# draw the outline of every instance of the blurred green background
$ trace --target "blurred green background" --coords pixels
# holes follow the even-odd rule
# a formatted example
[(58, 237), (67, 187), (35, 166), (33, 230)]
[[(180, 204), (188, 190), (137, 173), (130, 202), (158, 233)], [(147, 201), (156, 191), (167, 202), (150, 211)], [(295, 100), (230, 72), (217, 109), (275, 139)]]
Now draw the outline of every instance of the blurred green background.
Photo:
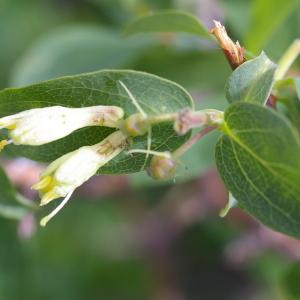
[[(156, 183), (143, 174), (128, 176), (100, 176), (91, 180), (79, 190), (67, 207), (44, 229), (38, 227), (36, 217), (28, 213), (18, 221), (0, 219), (0, 300), (77, 299), (129, 300), (149, 299), (154, 300), (208, 300), (213, 299), (300, 300), (300, 242), (267, 229), (237, 209), (233, 209), (225, 219), (218, 218), (218, 212), (226, 204), (227, 194), (215, 170), (213, 147), (218, 135), (214, 134), (205, 138), (184, 157), (184, 167), (179, 171), (175, 182)], [(0, 88), (24, 85), (60, 76), (111, 68), (115, 69), (124, 68), (146, 71), (175, 81), (182, 85), (193, 95), (198, 107), (223, 109), (226, 105), (223, 90), (226, 79), (231, 72), (220, 50), (214, 45), (187, 35), (161, 34), (148, 34), (125, 38), (121, 30), (127, 22), (150, 11), (172, 8), (193, 12), (209, 29), (213, 26), (212, 20), (222, 20), (232, 37), (254, 54), (258, 54), (263, 50), (276, 62), (293, 40), (300, 37), (300, 9), (298, 0), (50, 0), (0, 0)], [(23, 159), (11, 160), (2, 158), (2, 164), (20, 192), (37, 201), (37, 197), (28, 188), (39, 174), (41, 166)], [(292, 69), (293, 74), (300, 75), (299, 60)]]

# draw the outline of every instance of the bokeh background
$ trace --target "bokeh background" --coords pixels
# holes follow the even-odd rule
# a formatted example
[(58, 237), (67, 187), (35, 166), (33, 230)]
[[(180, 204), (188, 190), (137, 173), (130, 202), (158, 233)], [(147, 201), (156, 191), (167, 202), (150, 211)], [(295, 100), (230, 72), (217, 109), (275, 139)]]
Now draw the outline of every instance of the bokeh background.
[[(126, 176), (97, 176), (79, 189), (67, 207), (44, 229), (37, 226), (40, 215), (46, 215), (47, 209), (35, 215), (25, 214), (18, 221), (0, 218), (0, 300), (67, 300), (92, 299), (115, 300), (208, 300), (213, 299), (240, 300), (300, 300), (300, 242), (272, 231), (261, 225), (238, 209), (233, 209), (224, 220), (218, 216), (220, 209), (225, 206), (228, 195), (215, 169), (213, 148), (217, 133), (206, 137), (184, 157), (184, 165), (176, 176), (176, 182), (158, 183), (141, 174)], [(171, 79), (184, 86), (193, 96), (198, 107), (223, 109), (226, 105), (224, 94), (224, 84), (231, 71), (218, 47), (190, 36), (169, 34), (149, 34), (126, 38), (122, 34), (122, 29), (127, 22), (150, 11), (171, 8), (181, 9), (193, 13), (209, 28), (213, 27), (212, 19), (223, 21), (231, 36), (253, 53), (258, 55), (262, 49), (276, 62), (293, 40), (300, 37), (300, 9), (298, 0), (50, 0), (0, 0), (0, 88), (24, 85), (55, 77), (108, 68), (125, 68), (145, 71)], [(1, 164), (20, 193), (37, 202), (37, 196), (29, 188), (44, 166), (21, 158), (12, 160), (2, 155)], [(291, 72), (300, 75), (299, 58)]]

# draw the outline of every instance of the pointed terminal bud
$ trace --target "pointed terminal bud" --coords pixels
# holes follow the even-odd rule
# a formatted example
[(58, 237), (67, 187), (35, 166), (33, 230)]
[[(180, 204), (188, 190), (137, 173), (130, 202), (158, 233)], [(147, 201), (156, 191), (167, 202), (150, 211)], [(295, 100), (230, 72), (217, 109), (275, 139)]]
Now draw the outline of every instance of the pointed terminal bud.
[(139, 113), (130, 116), (126, 119), (125, 119), (121, 125), (121, 130), (125, 133), (133, 137), (145, 135), (149, 129), (151, 124), (148, 121), (146, 117)]
[(126, 146), (127, 136), (120, 131), (116, 131), (110, 135), (101, 142), (95, 145), (82, 147), (59, 158), (50, 164), (41, 177), (40, 181), (34, 185), (32, 188), (39, 191), (41, 198), (41, 205), (45, 205), (55, 199), (62, 197), (68, 197), (68, 195), (72, 194), (74, 190), (94, 175), (96, 174), (97, 170), (118, 155), (122, 151), (124, 150)]
[(80, 108), (70, 108), (59, 106), (55, 106), (51, 107), (32, 109), (6, 117), (0, 118), (0, 129), (5, 128), (9, 130), (9, 135), (13, 143), (17, 145), (42, 145), (57, 140), (66, 136), (78, 129), (90, 126), (97, 126), (118, 127), (118, 123), (123, 117), (124, 113), (121, 108), (114, 106), (96, 106)]
[(155, 155), (152, 157), (148, 171), (148, 173), (153, 179), (160, 180), (165, 180), (172, 179), (175, 175), (177, 167), (177, 163), (172, 157), (171, 153), (165, 151), (164, 155)]
[(223, 51), (227, 59), (233, 70), (237, 68), (240, 65), (245, 62), (244, 54), (244, 50), (240, 45), (238, 41), (235, 43), (231, 40), (227, 33), (225, 28), (220, 22), (214, 21), (215, 26), (210, 32), (215, 36)]

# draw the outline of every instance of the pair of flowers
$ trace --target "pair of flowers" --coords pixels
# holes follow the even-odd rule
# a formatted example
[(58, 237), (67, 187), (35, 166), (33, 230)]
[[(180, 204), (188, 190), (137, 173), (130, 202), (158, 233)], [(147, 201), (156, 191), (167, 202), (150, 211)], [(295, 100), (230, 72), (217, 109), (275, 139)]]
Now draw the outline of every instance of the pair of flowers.
[[(32, 109), (6, 117), (0, 118), (0, 129), (8, 129), (10, 140), (5, 140), (0, 142), (0, 150), (8, 144), (39, 146), (60, 139), (81, 128), (91, 126), (102, 126), (118, 128), (120, 123), (124, 116), (124, 112), (121, 108), (114, 106), (96, 106), (80, 108), (70, 108), (59, 106), (52, 106), (52, 107)], [(64, 155), (51, 163), (45, 171), (41, 174), (39, 182), (35, 184), (32, 188), (39, 191), (41, 198), (41, 205), (45, 205), (56, 198), (66, 197), (57, 208), (46, 217), (41, 220), (41, 225), (44, 226), (67, 202), (76, 188), (81, 185), (95, 174), (99, 168), (118, 155), (125, 147), (128, 136), (119, 130), (113, 133), (97, 144), (90, 146), (85, 146)]]

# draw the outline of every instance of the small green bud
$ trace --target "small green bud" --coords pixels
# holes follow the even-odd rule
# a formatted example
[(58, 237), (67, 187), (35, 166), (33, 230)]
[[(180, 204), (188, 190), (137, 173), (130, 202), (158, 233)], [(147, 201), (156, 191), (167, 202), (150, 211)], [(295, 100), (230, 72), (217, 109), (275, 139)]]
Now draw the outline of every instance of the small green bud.
[(173, 178), (175, 175), (177, 167), (177, 163), (172, 157), (170, 153), (168, 158), (167, 154), (166, 156), (155, 155), (152, 157), (148, 171), (148, 173), (153, 179), (160, 180), (167, 180)]
[(133, 137), (140, 136), (141, 136), (147, 133), (150, 127), (150, 123), (148, 121), (145, 117), (138, 113), (130, 116), (126, 119), (123, 122), (120, 127), (121, 130), (126, 134)]

